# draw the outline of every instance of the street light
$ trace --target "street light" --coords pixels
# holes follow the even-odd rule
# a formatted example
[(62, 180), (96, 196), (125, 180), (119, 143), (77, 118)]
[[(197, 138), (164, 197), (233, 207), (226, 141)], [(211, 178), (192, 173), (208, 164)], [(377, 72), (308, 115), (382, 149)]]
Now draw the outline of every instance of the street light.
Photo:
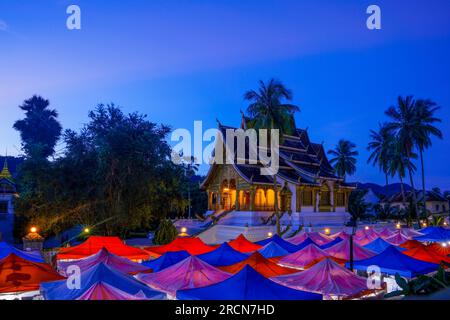
[(37, 232), (37, 228), (33, 226), (33, 227), (30, 228), (30, 232), (32, 233), (36, 233)]
[(330, 233), (330, 229), (329, 228), (325, 228), (324, 231), (326, 235), (329, 235)]
[(267, 236), (269, 237), (267, 238), (271, 238), (273, 235), (273, 233), (272, 232), (268, 232)]
[(365, 230), (369, 230), (369, 226), (365, 226)]
[(187, 228), (183, 227), (182, 229), (181, 227), (181, 233), (187, 233)]
[(86, 227), (85, 229), (84, 227), (84, 233), (89, 233), (90, 231), (90, 229)]

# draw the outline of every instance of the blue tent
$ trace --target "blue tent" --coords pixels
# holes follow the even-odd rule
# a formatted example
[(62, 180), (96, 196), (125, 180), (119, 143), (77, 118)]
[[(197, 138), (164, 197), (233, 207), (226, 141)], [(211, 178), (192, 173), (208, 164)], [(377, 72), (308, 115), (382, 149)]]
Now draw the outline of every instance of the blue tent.
[(228, 266), (242, 261), (248, 258), (249, 256), (234, 249), (227, 243), (225, 242), (216, 249), (210, 252), (196, 256), (205, 262), (213, 266)]
[[(379, 266), (381, 273), (393, 275), (397, 273), (404, 277), (413, 278), (419, 275), (427, 274), (437, 270), (439, 266), (437, 265), (412, 258), (400, 252), (396, 247), (391, 245), (384, 250), (384, 251), (377, 255), (367, 259), (356, 261), (355, 260), (353, 268), (356, 270), (367, 271), (368, 266)], [(347, 262), (345, 267), (349, 268), (349, 263)]]
[(296, 246), (297, 248), (296, 252), (297, 251), (298, 251), (306, 247), (311, 244), (313, 244), (320, 248), (321, 247), (310, 238), (308, 236), (308, 238), (298, 245)]
[(233, 276), (219, 283), (204, 287), (185, 290), (179, 290), (177, 293), (177, 299), (182, 300), (321, 300), (323, 296), (319, 294), (306, 292), (289, 288), (276, 283), (264, 277), (247, 264), (242, 270)]
[(45, 262), (43, 258), (40, 253), (41, 252), (35, 251), (31, 251), (29, 252), (20, 250), (9, 244), (5, 242), (0, 242), (0, 260), (6, 257), (12, 253), (28, 261), (41, 263)]
[(143, 262), (142, 264), (147, 267), (152, 268), (153, 272), (157, 272), (173, 265), (185, 259), (191, 255), (186, 251), (180, 251), (170, 252), (170, 251), (163, 254), (163, 255), (156, 259), (148, 261)]
[(270, 243), (270, 242), (274, 242), (281, 247), (290, 253), (291, 253), (295, 252), (299, 250), (297, 245), (295, 245), (281, 238), (279, 235), (275, 234), (275, 235), (269, 238), (268, 238), (255, 243), (258, 244), (262, 246), (264, 246)]
[[(381, 253), (382, 252), (390, 246), (391, 246), (391, 244), (380, 237), (365, 245), (364, 248), (368, 249), (377, 253)], [(396, 247), (396, 249), (402, 251), (407, 250), (404, 248)]]
[(343, 239), (339, 237), (336, 238), (332, 241), (319, 247), (319, 248), (323, 250), (333, 246), (334, 245), (342, 241), (343, 241)]
[(97, 284), (106, 284), (121, 291), (134, 296), (139, 294), (148, 299), (164, 299), (166, 294), (149, 288), (149, 287), (130, 276), (122, 273), (102, 263), (99, 264), (87, 270), (81, 274), (80, 284), (82, 288), (78, 289), (68, 288), (67, 280), (56, 281), (54, 282), (41, 283), (41, 292), (46, 300), (74, 300), (78, 298)]
[(278, 257), (286, 255), (290, 253), (275, 242), (270, 242), (267, 244), (262, 248), (258, 250), (259, 253), (266, 258)]
[(445, 242), (450, 241), (450, 230), (446, 229), (442, 227), (428, 227), (419, 231), (423, 234), (423, 230), (425, 230), (425, 234), (421, 236), (414, 237), (414, 239), (419, 241), (426, 242)]

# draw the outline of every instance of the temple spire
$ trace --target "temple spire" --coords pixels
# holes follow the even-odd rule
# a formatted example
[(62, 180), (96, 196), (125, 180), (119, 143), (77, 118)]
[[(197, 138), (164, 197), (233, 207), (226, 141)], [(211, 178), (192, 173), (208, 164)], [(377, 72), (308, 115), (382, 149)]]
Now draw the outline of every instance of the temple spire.
[(6, 153), (6, 154), (2, 171), (0, 173), (0, 178), (12, 179), (12, 176), (9, 170), (8, 166), (7, 157), (8, 159), (7, 152)]

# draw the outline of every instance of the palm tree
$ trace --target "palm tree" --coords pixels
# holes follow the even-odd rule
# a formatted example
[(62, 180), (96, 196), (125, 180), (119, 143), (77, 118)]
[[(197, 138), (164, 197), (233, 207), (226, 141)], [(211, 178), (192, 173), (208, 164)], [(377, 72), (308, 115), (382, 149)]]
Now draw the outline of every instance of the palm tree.
[[(416, 123), (417, 128), (415, 131), (417, 135), (414, 138), (417, 147), (419, 151), (421, 166), (422, 190), (424, 195), (426, 193), (425, 180), (424, 166), (423, 153), (425, 149), (429, 148), (432, 144), (431, 140), (431, 136), (435, 136), (442, 140), (443, 137), (442, 132), (437, 128), (433, 124), (441, 121), (442, 120), (434, 116), (435, 112), (441, 108), (434, 102), (427, 99), (425, 100), (421, 99), (416, 101), (415, 107), (416, 117), (417, 125)], [(423, 199), (423, 206), (425, 209), (425, 196)]]
[(188, 193), (188, 218), (191, 219), (191, 181), (193, 176), (198, 172), (199, 166), (194, 156), (185, 156), (183, 157), (184, 163), (184, 167), (185, 175), (187, 179)]
[[(392, 121), (385, 126), (392, 135), (397, 137), (399, 145), (402, 149), (404, 149), (400, 151), (406, 155), (408, 162), (411, 160), (414, 147), (416, 143), (416, 138), (421, 135), (419, 129), (417, 121), (415, 101), (411, 95), (404, 98), (400, 96), (398, 98), (397, 106), (391, 106), (384, 112)], [(406, 168), (408, 171), (410, 182), (412, 188), (413, 206), (417, 216), (418, 210), (416, 190), (414, 184), (413, 173), (411, 169), (412, 167), (408, 165)]]
[(357, 161), (355, 157), (359, 154), (358, 151), (354, 150), (357, 146), (355, 144), (347, 140), (341, 139), (333, 150), (329, 150), (328, 153), (334, 157), (330, 159), (330, 163), (332, 164), (337, 175), (345, 180), (346, 175), (353, 175), (356, 171), (356, 163)]
[(370, 136), (371, 140), (368, 145), (367, 150), (372, 151), (367, 161), (368, 163), (372, 163), (373, 166), (378, 166), (385, 175), (386, 181), (386, 185), (388, 185), (388, 165), (389, 159), (388, 154), (391, 142), (392, 142), (392, 137), (386, 127), (386, 124), (380, 125), (378, 132), (370, 129)]
[[(260, 80), (258, 89), (247, 91), (244, 95), (244, 99), (250, 102), (246, 110), (250, 119), (246, 126), (257, 130), (262, 129), (279, 129), (281, 141), (284, 134), (292, 134), (296, 129), (294, 114), (301, 109), (297, 106), (283, 101), (292, 101), (292, 92), (288, 89), (280, 82), (272, 78), (266, 83)], [(278, 205), (278, 197), (276, 177), (277, 176), (273, 175), (274, 201), (277, 229), (277, 233), (281, 235), (280, 222), (280, 217)]]

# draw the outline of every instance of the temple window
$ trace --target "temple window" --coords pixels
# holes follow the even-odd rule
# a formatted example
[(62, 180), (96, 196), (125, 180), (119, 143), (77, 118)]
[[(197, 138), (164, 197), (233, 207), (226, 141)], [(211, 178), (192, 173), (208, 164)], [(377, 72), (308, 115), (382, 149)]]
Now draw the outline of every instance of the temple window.
[(345, 206), (345, 196), (343, 192), (337, 192), (336, 195), (336, 206), (341, 207)]
[(312, 190), (304, 190), (302, 199), (303, 201), (302, 205), (305, 206), (312, 206), (313, 204), (313, 199)]

